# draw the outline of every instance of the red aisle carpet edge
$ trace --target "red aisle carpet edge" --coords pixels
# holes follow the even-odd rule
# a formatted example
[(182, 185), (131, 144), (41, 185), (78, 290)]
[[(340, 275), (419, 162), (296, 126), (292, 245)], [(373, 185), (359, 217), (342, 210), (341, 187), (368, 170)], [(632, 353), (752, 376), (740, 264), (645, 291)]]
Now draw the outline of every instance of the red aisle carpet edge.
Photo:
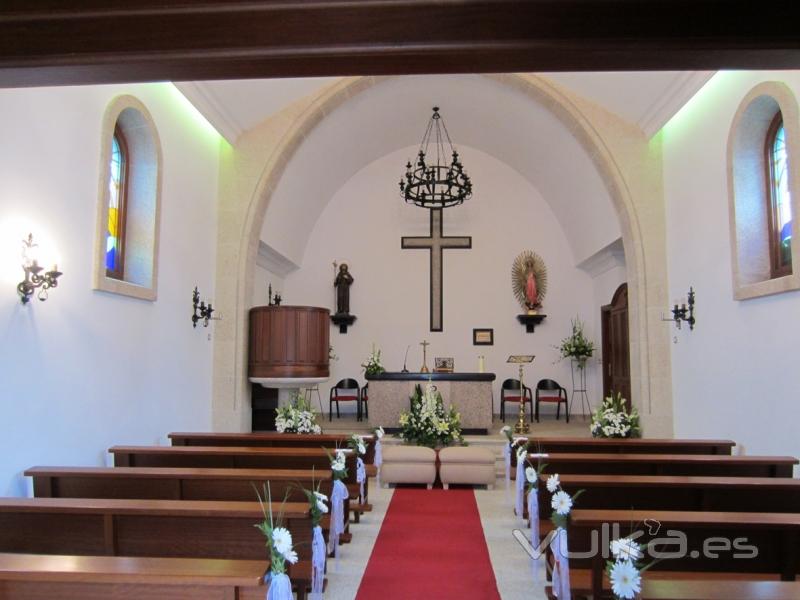
[(439, 600), (499, 600), (499, 595), (487, 548), (473, 491), (469, 489), (401, 489), (395, 490), (358, 591), (357, 600), (409, 600), (429, 598)]

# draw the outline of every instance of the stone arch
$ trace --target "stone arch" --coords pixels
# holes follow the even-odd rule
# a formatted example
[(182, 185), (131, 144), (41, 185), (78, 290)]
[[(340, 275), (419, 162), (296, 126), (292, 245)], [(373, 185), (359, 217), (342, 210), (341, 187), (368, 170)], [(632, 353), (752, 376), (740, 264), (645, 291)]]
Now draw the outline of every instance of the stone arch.
[[(247, 302), (252, 296), (252, 285), (260, 233), (271, 197), (287, 166), (302, 142), (321, 121), (349, 99), (383, 81), (378, 77), (356, 77), (344, 79), (319, 94), (286, 129), (267, 160), (253, 194), (249, 197), (240, 223), (219, 224), (220, 237), (227, 231), (234, 235), (227, 239), (219, 238), (217, 295), (228, 318), (218, 324), (214, 362), (213, 421), (215, 429), (248, 429), (249, 417), (242, 407), (247, 396), (246, 376)], [(645, 242), (635, 200), (617, 157), (598, 129), (575, 102), (554, 85), (538, 76), (522, 74), (484, 75), (506, 86), (511, 86), (551, 111), (579, 142), (593, 162), (605, 184), (619, 219), (626, 259), (630, 295), (631, 375), (634, 400), (644, 415), (655, 414), (658, 418), (654, 429), (661, 435), (670, 435), (672, 430), (669, 358), (666, 333), (651, 336), (666, 300), (665, 284), (648, 291)], [(666, 283), (666, 267), (662, 246), (660, 258), (664, 263), (654, 267)], [(654, 374), (651, 356), (655, 351), (660, 357)], [(661, 388), (654, 395), (654, 380)], [(642, 137), (641, 148), (647, 148), (646, 140)], [(222, 289), (230, 290), (226, 295), (219, 294)], [(665, 237), (662, 229), (660, 239)]]

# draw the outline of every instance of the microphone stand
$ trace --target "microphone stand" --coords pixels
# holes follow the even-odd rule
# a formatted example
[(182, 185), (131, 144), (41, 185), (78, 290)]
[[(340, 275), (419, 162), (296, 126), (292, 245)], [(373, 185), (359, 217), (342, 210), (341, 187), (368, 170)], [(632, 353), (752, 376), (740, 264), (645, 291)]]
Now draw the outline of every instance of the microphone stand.
[(410, 371), (408, 371), (406, 366), (407, 360), (407, 355), (410, 348), (410, 344), (407, 348), (404, 359), (404, 364), (403, 368), (401, 372), (403, 373), (407, 373)]

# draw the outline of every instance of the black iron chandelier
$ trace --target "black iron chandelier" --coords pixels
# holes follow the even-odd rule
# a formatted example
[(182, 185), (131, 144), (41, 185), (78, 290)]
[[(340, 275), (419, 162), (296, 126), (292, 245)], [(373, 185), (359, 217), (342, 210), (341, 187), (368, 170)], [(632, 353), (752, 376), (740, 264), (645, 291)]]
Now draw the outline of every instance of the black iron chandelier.
[[(438, 107), (433, 107), (433, 112), (422, 140), (415, 164), (407, 163), (405, 177), (399, 181), (400, 190), (406, 202), (425, 208), (434, 209), (448, 208), (460, 204), (472, 196), (472, 184), (461, 163), (457, 152), (453, 146)], [(449, 145), (451, 162), (447, 165), (447, 156), (445, 144)], [(434, 147), (429, 154), (429, 147), (432, 143)], [(433, 164), (427, 162), (435, 159)]]

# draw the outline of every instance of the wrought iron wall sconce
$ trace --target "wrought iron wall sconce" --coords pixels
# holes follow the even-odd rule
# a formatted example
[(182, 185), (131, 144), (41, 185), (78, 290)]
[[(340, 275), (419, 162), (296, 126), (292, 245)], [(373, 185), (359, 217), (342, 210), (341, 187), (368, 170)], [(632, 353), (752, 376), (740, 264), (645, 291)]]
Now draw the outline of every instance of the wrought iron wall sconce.
[(48, 294), (47, 290), (57, 287), (58, 283), (58, 278), (63, 274), (58, 271), (56, 264), (50, 270), (43, 273), (42, 275), (43, 267), (40, 266), (35, 258), (31, 258), (32, 249), (37, 247), (38, 245), (34, 243), (32, 234), (29, 234), (27, 239), (23, 240), (23, 260), (22, 267), (26, 276), (17, 286), (17, 291), (23, 304), (27, 304), (36, 289), (41, 288), (37, 296), (40, 301), (44, 301), (48, 298)]
[(192, 295), (193, 303), (193, 314), (191, 318), (193, 324), (193, 328), (196, 328), (198, 322), (203, 321), (203, 326), (208, 328), (209, 320), (220, 320), (222, 316), (212, 317), (212, 314), (215, 312), (210, 301), (207, 305), (204, 301), (200, 301), (200, 295), (197, 287), (195, 287)]
[(675, 321), (677, 329), (681, 330), (681, 322), (684, 321), (689, 324), (689, 329), (693, 331), (696, 320), (694, 314), (695, 294), (691, 286), (687, 297), (687, 302), (681, 305), (675, 304), (671, 310), (672, 315), (673, 315), (671, 319), (661, 317), (663, 321)]

